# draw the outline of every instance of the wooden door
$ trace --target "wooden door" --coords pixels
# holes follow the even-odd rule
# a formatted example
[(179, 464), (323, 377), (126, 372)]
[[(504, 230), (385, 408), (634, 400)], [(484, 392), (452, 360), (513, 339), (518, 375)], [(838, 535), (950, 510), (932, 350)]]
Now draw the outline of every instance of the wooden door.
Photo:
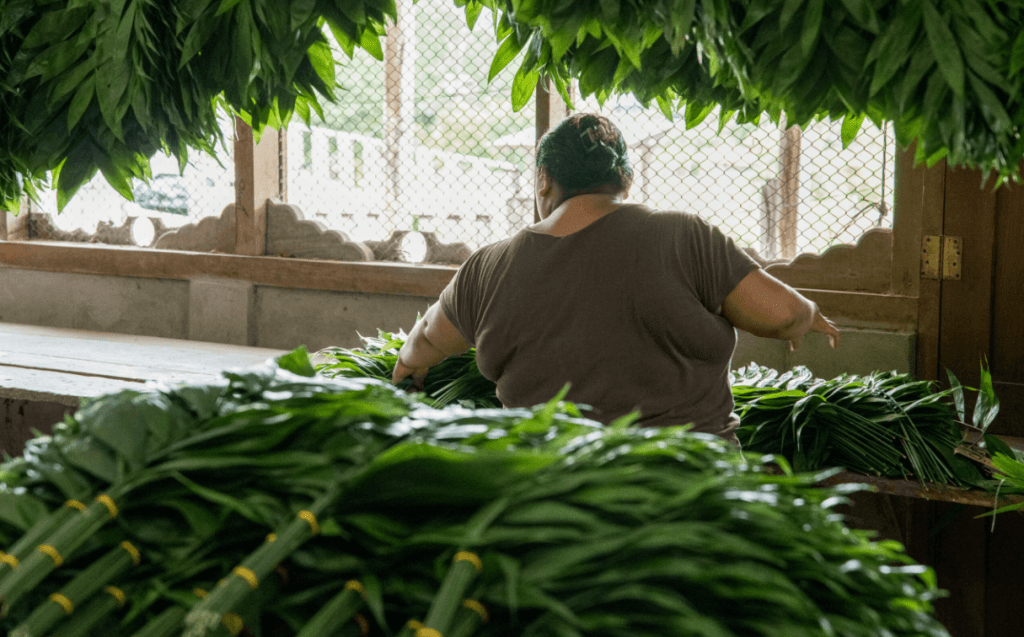
[[(990, 433), (1024, 437), (1024, 187), (1014, 185), (993, 189), (993, 180), (984, 185), (981, 172), (938, 165), (930, 169), (916, 168), (907, 182), (920, 206), (921, 234), (962, 237), (961, 280), (919, 279), (918, 346), (918, 376), (945, 381), (948, 368), (966, 385), (977, 387), (981, 361), (987, 359), (1002, 407)], [(1020, 634), (1019, 621), (1011, 610), (1024, 601), (1024, 590), (1018, 573), (1024, 572), (1024, 550), (1019, 543), (1024, 522), (1018, 515), (1003, 516), (995, 520), (976, 517), (986, 512), (983, 508), (915, 501), (907, 507), (907, 549), (917, 560), (935, 567), (940, 584), (950, 595), (936, 604), (937, 616), (955, 637), (1012, 637)]]
[(978, 386), (981, 361), (988, 361), (1002, 407), (1001, 415), (991, 429), (992, 433), (1024, 437), (1024, 185), (1004, 185), (996, 190), (992, 179), (985, 185), (980, 171), (949, 168), (943, 165), (919, 170), (918, 180), (924, 192), (921, 213), (921, 234), (962, 237), (961, 280), (920, 280), (918, 328), (918, 377), (945, 380), (948, 368), (966, 385)]

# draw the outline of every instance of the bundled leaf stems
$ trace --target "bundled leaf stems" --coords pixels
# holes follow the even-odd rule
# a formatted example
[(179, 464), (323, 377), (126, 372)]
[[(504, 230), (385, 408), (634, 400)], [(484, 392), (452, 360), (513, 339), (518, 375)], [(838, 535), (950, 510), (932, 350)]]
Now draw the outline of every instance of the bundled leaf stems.
[[(1, 631), (13, 636), (387, 635), (418, 637), (624, 635), (947, 635), (930, 613), (938, 593), (933, 572), (911, 562), (899, 546), (847, 529), (831, 509), (856, 487), (823, 490), (812, 485), (826, 474), (800, 473), (771, 473), (757, 454), (740, 454), (714, 437), (687, 433), (683, 428), (639, 429), (625, 420), (607, 428), (582, 418), (576, 406), (556, 400), (533, 409), (473, 408), (471, 393), (436, 401), (372, 378), (315, 378), (305, 353), (296, 352), (263, 369), (225, 374), (223, 382), (111, 394), (94, 400), (0, 467)], [(452, 361), (452, 377), (438, 386), (442, 393), (460, 373), (470, 374), (471, 357)], [(394, 338), (382, 334), (376, 355), (390, 356)], [(358, 376), (340, 352), (333, 369)]]

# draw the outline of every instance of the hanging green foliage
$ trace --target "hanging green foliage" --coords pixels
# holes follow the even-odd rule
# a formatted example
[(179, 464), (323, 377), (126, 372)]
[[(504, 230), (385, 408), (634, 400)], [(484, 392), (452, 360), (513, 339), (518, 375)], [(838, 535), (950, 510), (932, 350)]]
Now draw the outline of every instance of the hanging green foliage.
[(723, 126), (733, 115), (741, 122), (756, 122), (765, 112), (776, 122), (784, 113), (786, 123), (803, 125), (814, 119), (845, 118), (853, 135), (865, 115), (877, 123), (894, 121), (899, 142), (906, 147), (917, 138), (918, 159), (931, 163), (945, 156), (950, 163), (997, 171), (1001, 179), (1014, 175), (1024, 155), (1024, 72), (1024, 5), (996, 0), (919, 1), (887, 0), (749, 0), (742, 2), (682, 0), (644, 0), (628, 2), (558, 2), (554, 0), (478, 0), (497, 7), (496, 22), (502, 45), (491, 73), (510, 63), (518, 51), (524, 51), (513, 96), (528, 96), (543, 72), (565, 97), (568, 80), (578, 77), (580, 93), (604, 99), (616, 93), (633, 93), (642, 103), (657, 103), (667, 116), (682, 111), (689, 126), (699, 123), (718, 105)]
[(33, 438), (22, 457), (0, 464), (0, 493), (18, 516), (0, 518), (0, 633), (11, 637), (264, 635), (305, 637), (356, 634), (469, 637), (552, 635), (588, 637), (704, 635), (714, 637), (808, 635), (949, 637), (932, 615), (932, 601), (939, 595), (933, 570), (912, 562), (897, 542), (875, 542), (845, 526), (833, 508), (860, 486), (817, 488), (812, 484), (827, 475), (768, 471), (758, 454), (741, 454), (713, 436), (690, 435), (681, 428), (637, 429), (627, 417), (608, 427), (581, 418), (575, 406), (555, 400), (532, 409), (436, 408), (380, 380), (305, 378), (311, 363), (298, 351), (265, 368), (226, 374), (221, 383), (113, 393), (90, 401), (50, 435)]
[(395, 15), (394, 1), (264, 0), (183, 0), (175, 3), (153, 0), (14, 0), (0, 4), (0, 181), (0, 209), (17, 210), (22, 190), (32, 195), (51, 171), (60, 209), (99, 169), (115, 191), (132, 200), (131, 179), (149, 177), (149, 158), (161, 149), (174, 156), (184, 168), (190, 149), (210, 152), (224, 139), (217, 119), (236, 112), (259, 132), (266, 125), (279, 129), (295, 113), (308, 120), (311, 109), (320, 112), (320, 99), (333, 99), (336, 66), (324, 27), (329, 27), (339, 45), (350, 56), (357, 46), (382, 57), (379, 43), (386, 17)]
[[(1024, 6), (1004, 0), (843, 0), (835, 3), (822, 0), (649, 0), (582, 2), (546, 0), (456, 0), (471, 25), (490, 7), (500, 45), (491, 65), (491, 76), (521, 57), (510, 97), (518, 110), (526, 104), (539, 80), (546, 75), (566, 98), (570, 79), (578, 79), (580, 93), (604, 99), (618, 93), (632, 94), (645, 104), (656, 104), (669, 116), (680, 114), (691, 127), (719, 108), (721, 121), (755, 122), (765, 114), (798, 125), (819, 118), (846, 118), (843, 140), (851, 139), (863, 118), (894, 121), (901, 145), (917, 140), (918, 158), (997, 171), (1001, 179), (1014, 175), (1024, 153)], [(60, 209), (98, 169), (118, 192), (131, 199), (131, 180), (149, 176), (149, 157), (163, 149), (184, 164), (190, 149), (209, 151), (222, 139), (216, 114), (232, 111), (259, 130), (284, 125), (295, 112), (305, 118), (337, 89), (326, 25), (347, 55), (360, 48), (381, 59), (385, 20), (396, 15), (395, 0), (11, 0), (0, 4), (0, 192), (0, 207), (15, 210), (23, 190), (32, 195), (52, 171)]]

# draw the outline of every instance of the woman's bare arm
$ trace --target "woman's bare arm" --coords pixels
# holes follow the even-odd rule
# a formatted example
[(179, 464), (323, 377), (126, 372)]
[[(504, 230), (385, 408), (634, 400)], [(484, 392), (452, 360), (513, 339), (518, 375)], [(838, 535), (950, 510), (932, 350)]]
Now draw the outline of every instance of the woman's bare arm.
[(429, 308), (424, 316), (417, 322), (399, 353), (398, 361), (394, 370), (392, 380), (396, 384), (411, 375), (416, 389), (422, 389), (428, 369), (450, 356), (465, 352), (470, 346), (440, 308), (440, 304), (436, 303)]
[(723, 315), (736, 327), (758, 336), (790, 341), (791, 349), (798, 348), (807, 332), (811, 331), (826, 334), (833, 349), (839, 345), (840, 333), (832, 322), (821, 314), (816, 304), (785, 284), (758, 268), (747, 275), (726, 298), (722, 307)]

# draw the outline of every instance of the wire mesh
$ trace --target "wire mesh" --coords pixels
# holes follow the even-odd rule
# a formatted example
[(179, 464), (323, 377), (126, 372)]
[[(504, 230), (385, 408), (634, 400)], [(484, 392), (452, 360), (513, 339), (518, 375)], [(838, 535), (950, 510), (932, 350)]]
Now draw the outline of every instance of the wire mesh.
[[(389, 26), (383, 64), (359, 49), (351, 61), (340, 52), (337, 76), (342, 87), (337, 103), (324, 105), (324, 117), (307, 126), (293, 122), (288, 131), (288, 200), (310, 217), (359, 241), (384, 241), (398, 231), (432, 232), (440, 243), (464, 243), (473, 248), (505, 238), (532, 221), (532, 157), (535, 133), (533, 101), (514, 114), (509, 98), (516, 61), (488, 83), (488, 70), (497, 48), (491, 15), (485, 10), (471, 31), (466, 23), (465, 12), (447, 0), (400, 0), (398, 26)], [(418, 261), (416, 254), (398, 255), (405, 260)]]
[[(339, 66), (339, 79), (346, 88), (337, 104), (325, 106), (323, 119), (308, 127), (293, 125), (288, 132), (288, 199), (313, 218), (360, 241), (382, 242), (398, 231), (430, 231), (443, 243), (462, 242), (473, 248), (507, 237), (531, 222), (535, 109), (532, 103), (517, 114), (511, 112), (509, 96), (517, 60), (488, 84), (487, 71), (497, 47), (488, 11), (483, 13), (473, 31), (466, 26), (463, 13), (446, 0), (400, 1), (398, 26), (389, 27), (384, 64), (361, 51)], [(867, 125), (847, 149), (842, 146), (841, 123), (820, 123), (787, 132), (765, 119), (758, 125), (727, 123), (720, 132), (714, 115), (690, 131), (679, 117), (674, 122), (626, 97), (599, 105), (592, 100), (577, 100), (576, 109), (603, 112), (621, 127), (629, 143), (636, 177), (630, 200), (661, 209), (685, 209), (707, 218), (765, 260), (786, 260), (804, 252), (818, 253), (837, 243), (852, 243), (870, 227), (891, 227), (895, 147), (890, 130)], [(397, 257), (417, 261), (411, 253)]]
[(880, 128), (866, 122), (857, 137), (843, 149), (840, 122), (816, 122), (802, 129), (780, 127), (764, 117), (758, 125), (727, 122), (720, 131), (716, 114), (688, 131), (681, 117), (671, 122), (657, 110), (645, 109), (626, 97), (600, 106), (591, 100), (581, 101), (578, 108), (603, 113), (619, 126), (629, 146), (635, 177), (629, 200), (660, 209), (685, 210), (707, 219), (766, 261), (788, 260), (802, 253), (820, 253), (832, 245), (854, 243), (867, 229), (891, 226), (894, 185), (895, 144), (888, 124)]
[[(509, 99), (518, 59), (488, 82), (488, 71), (497, 49), (491, 12), (483, 11), (473, 29), (468, 28), (464, 11), (447, 0), (397, 0), (399, 22), (388, 27), (383, 63), (359, 48), (351, 60), (337, 49), (338, 101), (323, 105), (323, 115), (307, 126), (295, 119), (287, 132), (287, 199), (308, 217), (374, 247), (377, 258), (421, 261), (426, 250), (396, 250), (387, 240), (412, 231), (431, 233), (439, 243), (462, 243), (472, 249), (510, 236), (533, 220), (535, 106), (532, 100), (516, 114)], [(714, 115), (693, 130), (625, 97), (601, 104), (579, 99), (574, 108), (605, 113), (622, 129), (629, 145), (636, 179), (629, 199), (661, 209), (689, 210), (708, 219), (767, 261), (785, 260), (805, 252), (818, 253), (837, 243), (852, 243), (870, 227), (891, 227), (895, 155), (891, 130), (867, 125), (844, 150), (840, 123), (817, 123), (802, 130), (784, 130), (765, 119), (758, 125), (727, 123), (720, 130)], [(224, 149), (219, 161), (196, 152), (182, 175), (173, 161), (161, 155), (154, 158), (151, 182), (135, 184), (135, 203), (124, 201), (99, 175), (83, 187), (59, 216), (52, 191), (31, 207), (30, 235), (34, 238), (152, 245), (163, 232), (220, 212), (234, 200), (234, 174), (230, 149)]]

